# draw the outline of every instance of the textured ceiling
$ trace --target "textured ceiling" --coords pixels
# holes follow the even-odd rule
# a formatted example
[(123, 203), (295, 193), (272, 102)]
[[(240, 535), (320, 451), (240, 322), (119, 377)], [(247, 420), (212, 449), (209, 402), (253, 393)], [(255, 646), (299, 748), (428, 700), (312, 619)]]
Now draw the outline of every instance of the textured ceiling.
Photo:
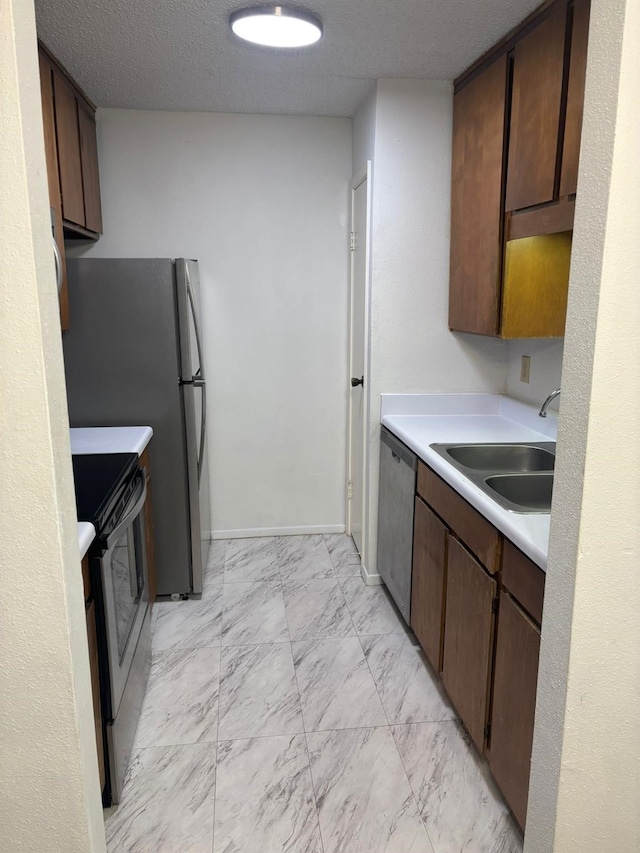
[(260, 4), (260, 0), (244, 3), (239, 0), (35, 0), (39, 35), (98, 106), (126, 108), (352, 116), (374, 79), (385, 77), (452, 79), (538, 5), (541, 0), (310, 0), (304, 5), (323, 19), (325, 37), (312, 48), (284, 52), (252, 46), (235, 39), (228, 25), (229, 14), (236, 9)]

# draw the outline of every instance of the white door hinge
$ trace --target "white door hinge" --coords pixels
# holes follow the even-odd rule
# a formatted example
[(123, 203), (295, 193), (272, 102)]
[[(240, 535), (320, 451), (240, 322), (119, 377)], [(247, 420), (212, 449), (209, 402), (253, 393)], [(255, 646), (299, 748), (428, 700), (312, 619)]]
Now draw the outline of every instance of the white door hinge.
[(354, 253), (356, 246), (356, 233), (354, 232), (350, 232), (350, 251)]
[(347, 500), (351, 500), (353, 496), (353, 484), (350, 480), (347, 484)]

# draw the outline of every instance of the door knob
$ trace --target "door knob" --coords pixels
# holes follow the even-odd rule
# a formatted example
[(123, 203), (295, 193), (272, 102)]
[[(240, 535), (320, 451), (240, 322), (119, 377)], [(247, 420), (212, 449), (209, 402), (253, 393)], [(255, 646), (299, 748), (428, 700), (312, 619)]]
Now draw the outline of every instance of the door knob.
[(359, 385), (364, 386), (364, 377), (359, 378), (353, 378), (352, 376), (351, 381), (351, 385), (352, 387), (356, 387)]

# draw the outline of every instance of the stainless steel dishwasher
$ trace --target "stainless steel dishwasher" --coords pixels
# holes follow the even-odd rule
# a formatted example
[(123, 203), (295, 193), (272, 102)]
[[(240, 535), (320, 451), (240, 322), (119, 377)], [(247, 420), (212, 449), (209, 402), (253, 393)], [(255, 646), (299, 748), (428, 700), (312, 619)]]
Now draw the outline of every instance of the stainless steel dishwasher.
[(410, 620), (414, 505), (416, 486), (417, 456), (384, 427), (382, 427), (381, 436), (378, 520), (377, 561), (378, 571), (406, 622)]

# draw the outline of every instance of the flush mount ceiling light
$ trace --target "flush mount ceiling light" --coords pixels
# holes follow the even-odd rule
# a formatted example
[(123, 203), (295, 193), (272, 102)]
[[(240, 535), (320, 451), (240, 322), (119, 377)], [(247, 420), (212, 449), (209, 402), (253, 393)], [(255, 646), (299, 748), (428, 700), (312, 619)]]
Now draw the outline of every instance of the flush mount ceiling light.
[(232, 14), (230, 18), (231, 29), (238, 37), (256, 44), (279, 48), (294, 48), (308, 46), (318, 41), (322, 35), (322, 26), (320, 20), (311, 14), (281, 6), (264, 6), (240, 10)]

